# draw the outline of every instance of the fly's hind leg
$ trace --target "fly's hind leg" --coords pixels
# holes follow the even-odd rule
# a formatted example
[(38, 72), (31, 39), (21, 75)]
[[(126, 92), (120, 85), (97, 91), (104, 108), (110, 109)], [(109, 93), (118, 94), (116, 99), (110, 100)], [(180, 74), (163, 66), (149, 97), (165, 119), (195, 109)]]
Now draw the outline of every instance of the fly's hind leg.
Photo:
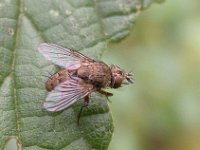
[(82, 107), (81, 105), (81, 108), (78, 114), (78, 119), (77, 122), (79, 126), (79, 122), (83, 108), (88, 106), (89, 102), (89, 95), (87, 95), (84, 99), (84, 103)]
[(98, 92), (106, 96), (109, 102), (111, 102), (108, 97), (113, 96), (113, 94), (109, 92), (105, 91), (101, 89), (98, 91)]

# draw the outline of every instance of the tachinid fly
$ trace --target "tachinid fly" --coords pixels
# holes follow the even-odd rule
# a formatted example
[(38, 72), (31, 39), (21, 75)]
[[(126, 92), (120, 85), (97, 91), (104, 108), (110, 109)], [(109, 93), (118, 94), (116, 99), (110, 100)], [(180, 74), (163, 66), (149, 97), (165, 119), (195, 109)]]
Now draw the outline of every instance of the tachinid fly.
[(78, 100), (84, 98), (84, 104), (81, 108), (78, 118), (79, 121), (82, 108), (88, 106), (89, 102), (89, 95), (93, 92), (98, 92), (108, 97), (114, 94), (102, 90), (107, 87), (115, 88), (119, 88), (126, 80), (126, 83), (133, 83), (133, 75), (124, 71), (119, 67), (115, 65), (109, 66), (103, 62), (94, 60), (85, 56), (77, 51), (72, 50), (53, 44), (45, 43), (41, 43), (38, 47), (39, 52), (44, 55), (46, 59), (50, 60), (56, 65), (60, 66), (62, 69), (54, 74), (47, 80), (46, 84), (46, 88), (49, 92), (49, 93), (44, 103), (44, 108), (48, 111), (59, 111), (69, 107), (73, 104)]

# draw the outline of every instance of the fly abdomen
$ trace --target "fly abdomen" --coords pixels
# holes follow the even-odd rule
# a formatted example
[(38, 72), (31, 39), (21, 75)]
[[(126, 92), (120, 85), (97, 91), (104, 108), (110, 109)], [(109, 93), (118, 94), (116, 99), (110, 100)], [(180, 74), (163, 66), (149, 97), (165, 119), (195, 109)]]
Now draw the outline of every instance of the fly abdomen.
[(63, 82), (69, 78), (69, 74), (68, 70), (64, 69), (60, 70), (59, 72), (57, 72), (54, 74), (46, 81), (45, 86), (47, 90), (47, 91), (51, 91), (59, 84)]

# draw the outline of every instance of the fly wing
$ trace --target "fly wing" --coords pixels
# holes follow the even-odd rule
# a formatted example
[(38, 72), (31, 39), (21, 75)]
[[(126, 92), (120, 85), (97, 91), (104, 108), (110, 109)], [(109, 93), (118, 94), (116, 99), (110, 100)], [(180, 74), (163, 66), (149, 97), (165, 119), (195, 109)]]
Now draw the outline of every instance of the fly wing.
[(50, 60), (55, 64), (59, 66), (67, 69), (70, 70), (78, 69), (81, 65), (83, 63), (86, 61), (93, 61), (93, 60), (76, 51), (59, 46), (55, 44), (45, 43), (43, 43), (38, 46), (38, 51), (42, 54), (49, 60)]
[(77, 77), (70, 77), (70, 78), (55, 87), (48, 95), (44, 103), (44, 108), (48, 111), (59, 111), (64, 109), (70, 106), (78, 100), (82, 98), (83, 98), (89, 94), (94, 91), (94, 87), (92, 84), (86, 83), (85, 82), (85, 81)]

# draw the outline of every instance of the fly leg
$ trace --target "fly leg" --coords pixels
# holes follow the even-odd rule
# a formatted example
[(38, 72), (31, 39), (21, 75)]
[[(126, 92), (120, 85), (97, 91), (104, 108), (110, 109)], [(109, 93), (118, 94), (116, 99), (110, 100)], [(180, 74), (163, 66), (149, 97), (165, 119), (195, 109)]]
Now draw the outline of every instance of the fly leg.
[(113, 94), (109, 92), (105, 91), (101, 89), (99, 90), (98, 91), (98, 92), (106, 96), (107, 100), (110, 102), (111, 102), (108, 97), (113, 96)]
[(81, 105), (81, 108), (78, 114), (78, 119), (77, 122), (79, 126), (79, 122), (83, 108), (88, 106), (89, 102), (89, 96), (87, 95), (84, 99), (84, 103), (82, 107)]

